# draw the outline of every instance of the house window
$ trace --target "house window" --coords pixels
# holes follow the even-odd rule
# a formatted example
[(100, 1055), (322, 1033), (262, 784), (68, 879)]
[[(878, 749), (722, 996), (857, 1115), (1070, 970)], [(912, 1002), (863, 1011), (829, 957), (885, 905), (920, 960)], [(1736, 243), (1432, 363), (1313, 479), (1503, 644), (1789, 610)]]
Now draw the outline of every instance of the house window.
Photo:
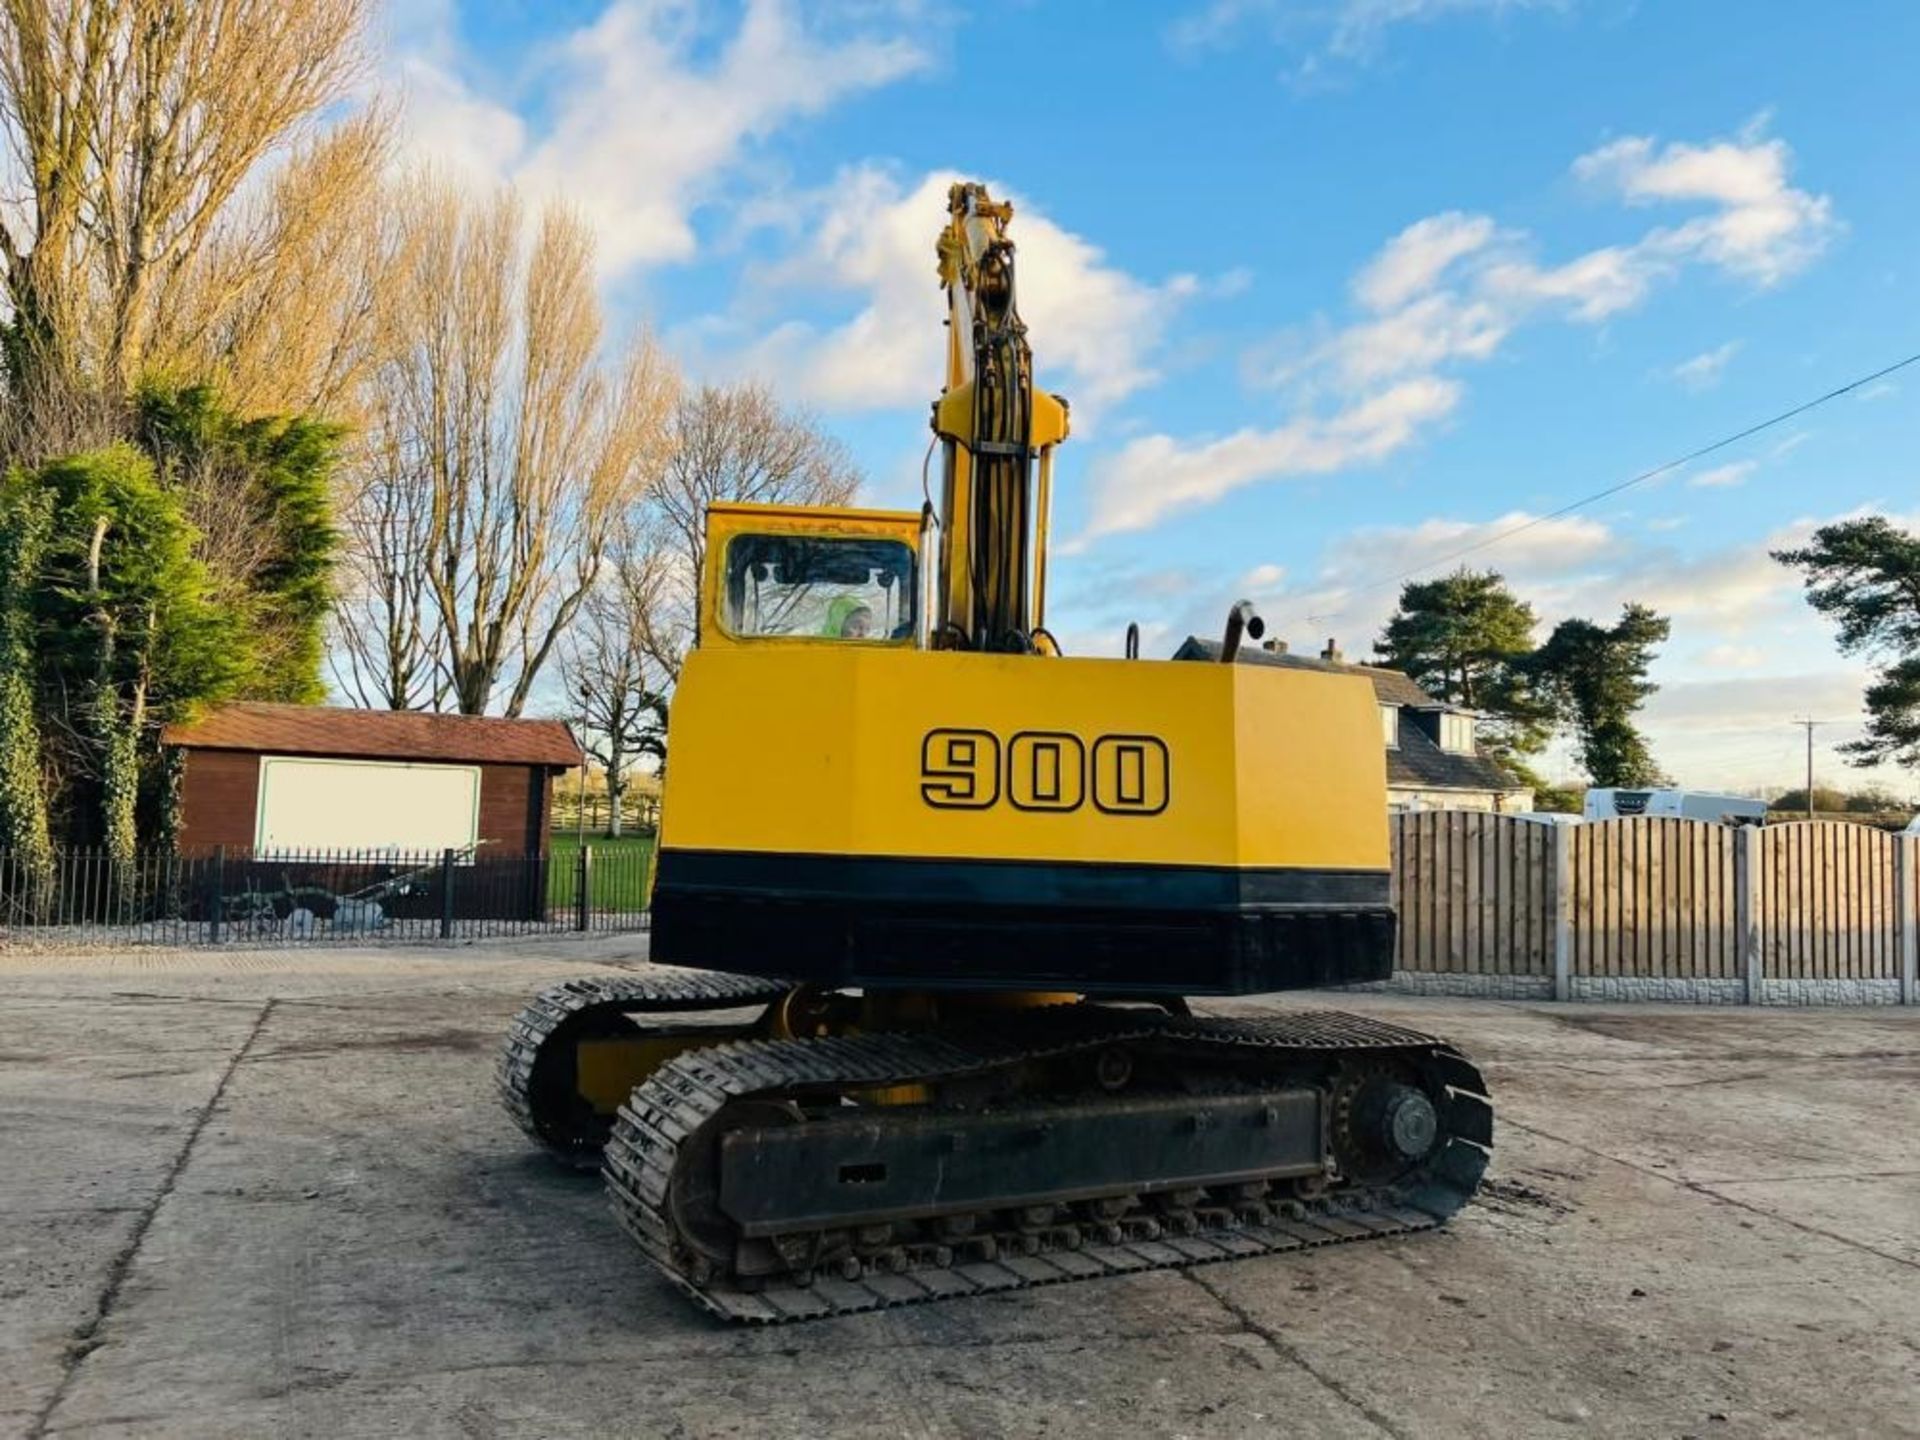
[(1383, 705), (1379, 707), (1381, 715), (1385, 744), (1389, 748), (1399, 748), (1399, 707), (1395, 705)]
[(1474, 754), (1474, 724), (1472, 716), (1444, 711), (1441, 716), (1440, 739), (1442, 749), (1448, 753), (1465, 754)]

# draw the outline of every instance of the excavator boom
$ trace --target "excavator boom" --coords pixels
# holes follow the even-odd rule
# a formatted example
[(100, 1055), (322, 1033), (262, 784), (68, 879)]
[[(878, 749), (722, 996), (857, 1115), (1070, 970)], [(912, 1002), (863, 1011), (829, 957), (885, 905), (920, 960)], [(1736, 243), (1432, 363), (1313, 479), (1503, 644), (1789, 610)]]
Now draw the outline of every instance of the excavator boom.
[(943, 450), (939, 569), (932, 633), (935, 648), (1030, 651), (1044, 626), (1046, 548), (1053, 448), (1068, 437), (1068, 408), (1064, 399), (1035, 388), (1031, 350), (1017, 308), (1015, 250), (1007, 234), (1013, 205), (992, 200), (982, 184), (958, 183), (949, 192), (949, 218), (936, 246), (939, 277), (948, 297), (947, 383), (933, 410), (933, 428)]

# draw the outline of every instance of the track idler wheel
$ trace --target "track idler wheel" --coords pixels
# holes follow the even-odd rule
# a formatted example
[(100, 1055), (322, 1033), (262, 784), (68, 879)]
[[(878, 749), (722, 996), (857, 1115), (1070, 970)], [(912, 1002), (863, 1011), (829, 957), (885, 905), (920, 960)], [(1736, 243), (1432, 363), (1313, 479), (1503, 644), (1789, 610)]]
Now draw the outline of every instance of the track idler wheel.
[[(803, 1258), (789, 1246), (782, 1250), (783, 1236), (757, 1246), (765, 1253), (749, 1257), (742, 1253), (738, 1227), (722, 1213), (719, 1202), (722, 1141), (732, 1131), (749, 1128), (770, 1128), (802, 1123), (800, 1108), (786, 1100), (736, 1100), (722, 1110), (690, 1140), (687, 1160), (677, 1170), (666, 1197), (666, 1207), (673, 1220), (683, 1258), (690, 1271), (705, 1276), (734, 1272), (761, 1273), (800, 1266)], [(822, 1235), (802, 1236), (797, 1243), (809, 1252), (804, 1261), (809, 1264), (820, 1258)]]
[(1346, 1113), (1342, 1136), (1342, 1168), (1355, 1179), (1387, 1180), (1419, 1164), (1432, 1154), (1441, 1137), (1442, 1123), (1436, 1102), (1423, 1090), (1387, 1074), (1365, 1078), (1346, 1098)]
[(1383, 1080), (1365, 1087), (1355, 1102), (1354, 1125), (1359, 1137), (1384, 1157), (1404, 1163), (1418, 1162), (1430, 1153), (1439, 1135), (1439, 1113), (1429, 1096), (1412, 1086)]

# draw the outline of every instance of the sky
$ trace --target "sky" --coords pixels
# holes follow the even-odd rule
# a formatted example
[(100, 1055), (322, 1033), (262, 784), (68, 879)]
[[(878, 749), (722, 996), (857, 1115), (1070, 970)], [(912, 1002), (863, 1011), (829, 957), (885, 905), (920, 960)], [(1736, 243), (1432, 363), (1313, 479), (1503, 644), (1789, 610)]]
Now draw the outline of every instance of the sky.
[[(1844, 12), (1778, 0), (1220, 0), (1093, 5), (1050, 0), (741, 0), (392, 0), (379, 32), (378, 70), (401, 103), (405, 158), (573, 205), (596, 225), (602, 289), (620, 326), (652, 326), (694, 379), (760, 378), (847, 441), (864, 468), (868, 503), (917, 507), (943, 343), (932, 250), (952, 178), (979, 179), (1014, 202), (1019, 294), (1042, 384), (1070, 398), (1075, 435), (1058, 456), (1050, 624), (1070, 653), (1119, 654), (1127, 622), (1140, 622), (1148, 655), (1219, 630), (1230, 602), (1246, 596), (1294, 649), (1368, 654), (1404, 578), (1471, 564), (1499, 569), (1548, 626), (1570, 614), (1605, 621), (1638, 600), (1672, 617), (1643, 723), (1662, 766), (1690, 788), (1789, 787), (1804, 773), (1803, 717), (1815, 718), (1819, 780), (1920, 792), (1920, 777), (1846, 769), (1830, 747), (1858, 733), (1866, 660), (1843, 657), (1773, 550), (1838, 517), (1880, 511), (1920, 527), (1920, 364), (1585, 508), (1542, 517), (1920, 351), (1920, 95), (1902, 58), (1920, 52), (1920, 7), (1907, 0), (1855, 0)], [(1576, 773), (1563, 744), (1543, 767), (1556, 778)]]

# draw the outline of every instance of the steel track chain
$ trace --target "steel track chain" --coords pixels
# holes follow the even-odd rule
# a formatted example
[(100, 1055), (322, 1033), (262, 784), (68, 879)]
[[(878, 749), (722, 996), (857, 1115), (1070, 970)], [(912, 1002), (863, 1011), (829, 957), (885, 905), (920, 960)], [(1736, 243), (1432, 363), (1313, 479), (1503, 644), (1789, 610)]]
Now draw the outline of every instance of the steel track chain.
[(573, 979), (548, 988), (532, 998), (512, 1021), (494, 1075), (504, 1107), (525, 1133), (567, 1163), (597, 1166), (598, 1155), (581, 1155), (556, 1146), (541, 1128), (533, 1091), (535, 1071), (543, 1051), (566, 1026), (583, 1027), (602, 1015), (662, 1015), (731, 1009), (775, 1002), (792, 988), (789, 981), (716, 972), (658, 970), (648, 974)]
[[(1007, 1024), (994, 1035), (885, 1034), (724, 1044), (676, 1057), (637, 1088), (619, 1114), (602, 1161), (615, 1218), (656, 1266), (704, 1308), (729, 1321), (778, 1323), (1159, 1268), (1173, 1268), (1405, 1233), (1436, 1227), (1467, 1202), (1484, 1172), (1492, 1139), (1491, 1112), (1478, 1071), (1444, 1041), (1362, 1017), (1327, 1011), (1244, 1019), (1144, 1017), (1138, 1013), (1076, 1005)], [(1294, 1059), (1366, 1055), (1411, 1060), (1445, 1097), (1446, 1139), (1417, 1174), (1400, 1182), (1384, 1205), (1370, 1191), (1321, 1201), (1304, 1214), (1252, 1224), (1238, 1219), (1180, 1235), (1160, 1235), (946, 1263), (918, 1262), (903, 1270), (738, 1289), (690, 1273), (676, 1244), (668, 1197), (675, 1164), (688, 1141), (729, 1102), (755, 1095), (842, 1091), (957, 1079), (1017, 1063), (1048, 1059), (1109, 1044), (1145, 1041), (1268, 1051)], [(1039, 1043), (1020, 1031), (1049, 1031)]]

